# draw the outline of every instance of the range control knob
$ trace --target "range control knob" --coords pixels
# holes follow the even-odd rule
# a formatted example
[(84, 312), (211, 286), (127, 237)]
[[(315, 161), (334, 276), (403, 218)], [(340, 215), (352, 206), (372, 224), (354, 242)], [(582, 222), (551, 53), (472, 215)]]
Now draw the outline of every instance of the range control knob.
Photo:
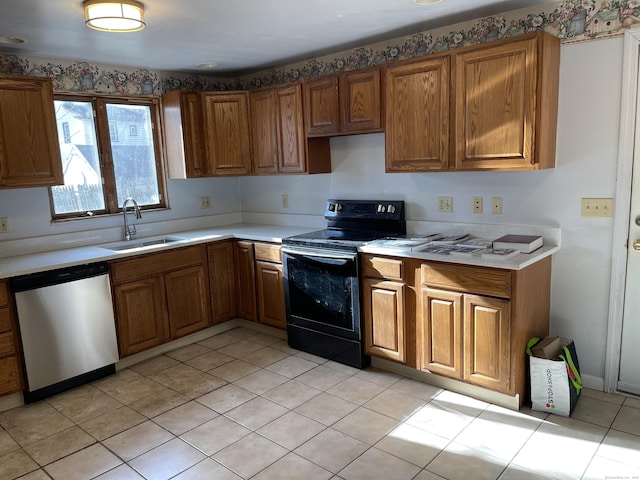
[(328, 210), (331, 212), (333, 212), (337, 209), (336, 208), (335, 204), (330, 203), (328, 206)]
[(386, 207), (384, 205), (380, 204), (377, 207), (377, 212), (380, 213), (385, 213), (386, 209)]
[(396, 211), (396, 207), (393, 205), (391, 204), (387, 206), (387, 212), (390, 213), (395, 213)]
[(342, 211), (343, 207), (343, 205), (338, 203), (337, 205), (336, 203), (336, 211)]

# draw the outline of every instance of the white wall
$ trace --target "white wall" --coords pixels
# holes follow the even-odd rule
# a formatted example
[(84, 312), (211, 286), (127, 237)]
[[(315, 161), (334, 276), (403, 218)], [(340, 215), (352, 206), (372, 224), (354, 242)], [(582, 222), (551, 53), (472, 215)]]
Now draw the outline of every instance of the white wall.
[[(123, 224), (122, 215), (112, 215), (101, 218), (91, 218), (52, 223), (47, 188), (27, 188), (26, 189), (4, 190), (0, 189), (0, 217), (8, 217), (10, 233), (0, 234), (0, 242), (11, 240), (117, 227)], [(170, 209), (166, 210), (143, 212), (143, 218), (140, 223), (160, 222), (226, 213), (238, 212), (240, 207), (240, 197), (238, 189), (238, 178), (220, 178), (177, 180), (168, 180), (167, 185)], [(208, 209), (200, 209), (200, 196), (211, 196), (212, 207)]]
[[(536, 172), (467, 172), (408, 174), (384, 174), (384, 134), (377, 134), (334, 138), (331, 142), (333, 172), (329, 175), (258, 178), (250, 177), (240, 179), (243, 211), (322, 215), (325, 200), (331, 197), (404, 199), (407, 203), (408, 220), (560, 226), (562, 233), (562, 250), (553, 257), (551, 325), (551, 334), (571, 337), (575, 340), (583, 374), (601, 380), (603, 376), (609, 290), (613, 219), (591, 219), (581, 217), (581, 197), (614, 197), (619, 123), (623, 40), (617, 38), (562, 46), (558, 130), (557, 165), (555, 169)], [(454, 196), (454, 212), (450, 214), (436, 212), (438, 195)], [(490, 202), (492, 196), (504, 197), (503, 215), (491, 215)], [(472, 196), (484, 196), (484, 214), (472, 214)], [(290, 208), (281, 208), (282, 193), (288, 193)]]
[[(562, 250), (553, 258), (551, 333), (575, 338), (583, 374), (601, 379), (604, 374), (604, 357), (611, 260), (612, 223), (611, 219), (589, 219), (580, 217), (580, 197), (613, 197), (615, 190), (623, 40), (619, 38), (566, 45), (562, 46), (557, 161), (556, 169), (537, 172), (384, 174), (384, 134), (377, 134), (336, 138), (331, 141), (333, 173), (313, 176), (250, 177), (168, 181), (171, 210), (144, 214), (143, 222), (158, 222), (238, 211), (311, 215), (322, 215), (325, 201), (328, 197), (405, 199), (409, 220), (542, 225), (562, 227)], [(0, 235), (0, 241), (121, 226), (121, 216), (51, 224), (46, 188), (13, 190), (0, 190), (0, 215), (9, 217), (11, 233)], [(454, 196), (454, 214), (445, 214), (436, 212), (438, 195)], [(504, 213), (500, 216), (490, 214), (490, 196), (501, 196), (504, 200)], [(484, 196), (485, 214), (471, 214), (472, 196)], [(199, 196), (211, 195), (213, 207), (207, 210), (199, 209)], [(284, 192), (289, 195), (290, 209), (281, 208), (281, 196)]]

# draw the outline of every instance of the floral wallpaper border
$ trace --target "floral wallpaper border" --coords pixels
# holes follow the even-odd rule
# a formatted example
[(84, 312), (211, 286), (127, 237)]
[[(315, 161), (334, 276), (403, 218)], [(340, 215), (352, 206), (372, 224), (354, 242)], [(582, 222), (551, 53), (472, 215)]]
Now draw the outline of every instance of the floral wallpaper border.
[(0, 54), (0, 73), (9, 73), (51, 77), (56, 92), (79, 92), (122, 95), (158, 95), (164, 92), (179, 89), (206, 91), (249, 89), (362, 68), (485, 42), (543, 30), (561, 38), (564, 44), (623, 35), (624, 30), (640, 22), (640, 0), (567, 0), (535, 8), (531, 7), (415, 34), (401, 38), (263, 71), (237, 78), (221, 78), (208, 75), (188, 74), (102, 65), (92, 63), (22, 57), (14, 54)]

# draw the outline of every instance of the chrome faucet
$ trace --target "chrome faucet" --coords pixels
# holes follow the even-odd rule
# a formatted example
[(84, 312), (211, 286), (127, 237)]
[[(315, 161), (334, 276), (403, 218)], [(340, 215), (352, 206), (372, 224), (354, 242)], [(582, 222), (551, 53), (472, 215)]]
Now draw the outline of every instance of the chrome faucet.
[(132, 203), (136, 219), (141, 219), (142, 217), (139, 206), (135, 199), (131, 197), (129, 197), (124, 200), (122, 207), (122, 209), (124, 220), (124, 239), (128, 241), (133, 236), (137, 233), (134, 225), (129, 226), (127, 218), (127, 207), (129, 203)]

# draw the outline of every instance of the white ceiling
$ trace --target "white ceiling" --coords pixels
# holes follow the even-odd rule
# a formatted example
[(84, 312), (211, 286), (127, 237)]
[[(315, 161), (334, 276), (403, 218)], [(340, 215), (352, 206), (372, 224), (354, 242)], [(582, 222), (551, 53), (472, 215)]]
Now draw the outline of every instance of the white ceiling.
[(147, 28), (141, 32), (120, 34), (94, 31), (84, 26), (82, 0), (0, 0), (0, 36), (18, 37), (27, 41), (21, 45), (0, 44), (0, 52), (165, 70), (198, 72), (200, 63), (214, 61), (220, 64), (219, 68), (208, 73), (236, 73), (276, 66), (463, 21), (545, 3), (550, 0), (443, 0), (435, 5), (419, 6), (408, 0), (145, 0)]

